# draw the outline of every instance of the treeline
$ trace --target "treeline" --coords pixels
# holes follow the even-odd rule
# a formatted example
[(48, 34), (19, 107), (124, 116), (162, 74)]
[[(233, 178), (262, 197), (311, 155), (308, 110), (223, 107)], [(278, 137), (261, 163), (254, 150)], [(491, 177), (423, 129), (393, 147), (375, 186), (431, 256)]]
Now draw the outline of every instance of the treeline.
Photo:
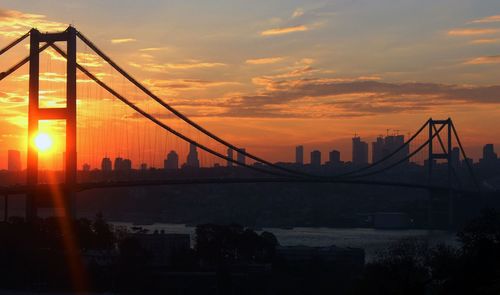
[(495, 295), (500, 294), (500, 212), (492, 210), (483, 211), (482, 216), (469, 222), (457, 235), (459, 246), (455, 247), (443, 245), (431, 246), (423, 241), (409, 239), (400, 241), (381, 253), (375, 261), (366, 265), (363, 275), (355, 284), (352, 289), (351, 294), (382, 294), (386, 295), (397, 294), (415, 295), (426, 294), (456, 294)]

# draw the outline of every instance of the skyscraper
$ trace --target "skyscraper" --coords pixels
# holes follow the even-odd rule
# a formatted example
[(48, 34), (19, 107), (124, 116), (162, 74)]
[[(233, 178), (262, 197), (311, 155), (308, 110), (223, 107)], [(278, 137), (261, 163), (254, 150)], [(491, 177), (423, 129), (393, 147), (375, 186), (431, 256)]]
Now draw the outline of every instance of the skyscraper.
[[(229, 159), (233, 159), (233, 149), (229, 148), (227, 150), (227, 156)], [(227, 163), (227, 167), (231, 167), (233, 166), (233, 162), (232, 162), (228, 160)]]
[(112, 170), (112, 161), (107, 157), (106, 157), (102, 159), (101, 166), (101, 170), (104, 172), (108, 172)]
[(115, 157), (114, 164), (114, 171), (119, 171), (123, 170), (123, 158), (119, 157), (117, 157), (116, 159)]
[(295, 152), (295, 163), (299, 165), (303, 165), (304, 151), (304, 149), (302, 145), (300, 145), (296, 147)]
[[(393, 153), (404, 145), (404, 135), (389, 135), (385, 137), (381, 136), (377, 137), (376, 141), (372, 143), (372, 163), (377, 162)], [(401, 160), (408, 156), (409, 152), (409, 144), (400, 150), (386, 162), (387, 165)], [(409, 159), (405, 162), (408, 163)]]
[(485, 144), (483, 148), (483, 160), (488, 161), (496, 161), (497, 159), (497, 155), (494, 150), (494, 145), (492, 144)]
[(321, 165), (321, 152), (319, 150), (315, 150), (311, 152), (310, 157), (311, 155), (311, 161), (310, 159), (311, 166), (316, 167), (320, 167)]
[(125, 171), (130, 171), (132, 168), (132, 163), (130, 159), (123, 159), (122, 166), (122, 170)]
[(491, 167), (497, 163), (498, 157), (494, 150), (494, 145), (492, 144), (485, 144), (483, 148), (483, 156), (480, 160), (480, 164), (483, 166), (487, 167)]
[(20, 151), (16, 150), (8, 150), (8, 171), (13, 171), (11, 172), (17, 171), (21, 171), (21, 158)]
[(329, 164), (332, 165), (336, 165), (340, 164), (341, 160), (340, 159), (340, 152), (336, 150), (332, 150), (329, 154)]
[(164, 161), (164, 169), (174, 170), (179, 168), (179, 159), (178, 154), (174, 151), (173, 150), (168, 153), (167, 157)]
[(372, 163), (374, 163), (382, 159), (384, 155), (384, 139), (382, 136), (378, 136), (375, 142), (372, 142)]
[(240, 163), (245, 164), (245, 155), (240, 152), (244, 152), (247, 151), (243, 148), (242, 148), (238, 150), (237, 158), (237, 162)]
[(90, 165), (86, 163), (84, 165), (83, 163), (82, 170), (85, 172), (89, 172), (90, 170)]
[(360, 140), (362, 139), (358, 136), (356, 136), (352, 138), (352, 161), (354, 165), (364, 165), (368, 164), (368, 144)]
[(187, 167), (198, 168), (200, 167), (200, 163), (199, 162), (197, 148), (194, 144), (190, 144), (190, 150), (187, 157), (186, 165)]

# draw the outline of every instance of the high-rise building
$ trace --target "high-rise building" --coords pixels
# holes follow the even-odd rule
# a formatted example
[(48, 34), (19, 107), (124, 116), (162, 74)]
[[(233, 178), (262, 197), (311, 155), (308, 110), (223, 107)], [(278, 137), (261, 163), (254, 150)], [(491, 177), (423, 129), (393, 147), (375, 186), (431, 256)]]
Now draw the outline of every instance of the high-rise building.
[[(385, 137), (381, 136), (377, 137), (376, 141), (372, 143), (372, 163), (377, 162), (393, 153), (404, 145), (404, 135), (389, 135)], [(390, 164), (401, 160), (408, 156), (409, 152), (409, 145), (405, 146), (389, 159), (387, 160), (386, 164)], [(408, 163), (409, 159), (405, 162)]]
[(102, 159), (101, 166), (101, 170), (104, 172), (108, 172), (112, 170), (112, 162), (110, 158), (106, 157)]
[(130, 159), (123, 159), (122, 166), (122, 170), (125, 171), (130, 171), (132, 168), (132, 163)]
[(303, 162), (304, 154), (304, 147), (301, 145), (300, 145), (296, 147), (295, 152), (295, 163), (299, 165), (303, 165), (304, 161)]
[(480, 158), (480, 163), (482, 166), (486, 166), (489, 167), (494, 165), (497, 163), (498, 157), (494, 150), (494, 145), (492, 144), (485, 144), (483, 148), (483, 156), (481, 160)]
[(148, 167), (147, 163), (141, 163), (140, 166), (140, 170), (143, 171), (147, 171)]
[(17, 171), (21, 171), (21, 158), (20, 151), (16, 150), (8, 150), (8, 171), (12, 171), (13, 172)]
[(197, 148), (194, 144), (190, 144), (190, 150), (187, 157), (186, 165), (187, 167), (198, 168), (200, 167), (200, 163), (199, 162)]
[(115, 157), (114, 164), (114, 171), (122, 171), (123, 169), (123, 158), (119, 157), (117, 157), (116, 159)]
[(240, 152), (243, 152), (244, 154), (245, 150), (246, 149), (238, 149), (238, 154), (237, 159), (238, 163), (245, 164), (245, 155)]
[(179, 165), (179, 159), (178, 154), (174, 151), (173, 150), (168, 153), (167, 157), (164, 161), (164, 169), (174, 170), (178, 169)]
[[(233, 149), (229, 148), (227, 150), (227, 157), (232, 160), (233, 158)], [(228, 160), (227, 163), (227, 167), (231, 167), (233, 166), (233, 162), (232, 162)]]
[[(240, 148), (242, 149), (238, 149), (237, 158), (237, 162), (240, 163), (245, 164), (246, 159), (244, 154), (242, 154), (246, 151), (244, 148)], [(242, 151), (243, 153), (241, 153)]]
[(83, 163), (82, 170), (85, 172), (89, 172), (90, 170), (90, 165), (86, 163), (84, 165)]
[(341, 163), (340, 156), (340, 152), (336, 150), (331, 150), (329, 154), (329, 164), (332, 165), (339, 165)]
[(488, 161), (496, 161), (497, 159), (497, 155), (494, 150), (494, 145), (492, 144), (486, 144), (483, 148), (483, 160)]
[(384, 157), (384, 139), (382, 136), (378, 136), (375, 142), (372, 142), (372, 163), (378, 162), (380, 160)]
[(368, 144), (360, 140), (362, 139), (358, 136), (356, 136), (352, 138), (352, 161), (354, 165), (364, 165), (368, 164)]
[(321, 165), (321, 152), (319, 150), (315, 150), (311, 152), (310, 157), (311, 158), (310, 160), (311, 166), (316, 167), (320, 167)]

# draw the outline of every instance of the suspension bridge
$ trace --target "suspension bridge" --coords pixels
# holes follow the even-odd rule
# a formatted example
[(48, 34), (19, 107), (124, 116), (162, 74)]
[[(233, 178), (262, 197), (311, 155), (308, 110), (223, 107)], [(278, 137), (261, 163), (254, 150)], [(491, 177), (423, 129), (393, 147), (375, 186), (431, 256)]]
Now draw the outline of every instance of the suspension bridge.
[[(0, 187), (0, 194), (5, 196), (19, 194), (26, 194), (26, 217), (30, 219), (35, 218), (37, 213), (37, 197), (45, 192), (59, 194), (69, 216), (75, 216), (74, 199), (77, 192), (90, 189), (120, 187), (186, 184), (238, 183), (323, 183), (356, 184), (412, 188), (449, 193), (450, 208), (457, 193), (480, 189), (469, 161), (465, 161), (467, 170), (474, 184), (472, 188), (465, 188), (460, 185), (458, 173), (451, 163), (452, 157), (453, 141), (457, 144), (464, 159), (468, 159), (452, 119), (438, 120), (429, 119), (402, 145), (372, 164), (354, 168), (349, 171), (330, 175), (321, 175), (272, 162), (247, 151), (211, 132), (168, 103), (135, 78), (83, 34), (70, 26), (64, 32), (43, 33), (34, 28), (0, 50), (0, 55), (4, 55), (29, 37), (29, 55), (22, 59), (0, 74), (0, 81), (4, 80), (26, 64), (29, 64), (28, 136), (27, 169), (27, 180), (25, 185)], [(77, 100), (83, 100), (77, 93), (77, 71), (84, 75), (100, 89), (119, 101), (126, 109), (130, 110), (161, 132), (160, 136), (172, 135), (182, 141), (195, 146), (207, 154), (220, 160), (254, 171), (258, 177), (217, 177), (147, 180), (84, 182), (77, 182)], [(39, 182), (39, 158), (38, 151), (30, 142), (39, 130), (39, 123), (43, 120), (65, 120), (65, 174), (63, 183), (49, 184)], [(122, 79), (136, 88), (139, 93), (152, 101), (171, 116), (185, 124), (200, 135), (182, 131), (170, 125), (157, 114), (135, 102), (122, 91), (108, 83), (83, 60), (79, 60), (77, 52), (77, 41), (83, 42), (93, 55), (97, 56), (119, 74)], [(44, 108), (40, 106), (40, 54), (50, 48), (66, 61), (66, 108)], [(381, 175), (407, 162), (413, 157), (426, 152), (428, 179), (424, 183), (387, 181), (373, 176)], [(444, 184), (434, 184), (432, 180), (436, 160), (443, 161), (447, 164), (448, 182)], [(234, 150), (260, 165), (246, 164), (223, 153), (221, 148)], [(402, 150), (416, 144), (412, 151), (402, 158), (398, 158)], [(422, 135), (426, 139), (419, 144), (416, 139)], [(58, 42), (66, 42), (66, 49), (61, 48)], [(454, 216), (450, 209), (450, 223)], [(216, 143), (220, 148), (213, 148)]]

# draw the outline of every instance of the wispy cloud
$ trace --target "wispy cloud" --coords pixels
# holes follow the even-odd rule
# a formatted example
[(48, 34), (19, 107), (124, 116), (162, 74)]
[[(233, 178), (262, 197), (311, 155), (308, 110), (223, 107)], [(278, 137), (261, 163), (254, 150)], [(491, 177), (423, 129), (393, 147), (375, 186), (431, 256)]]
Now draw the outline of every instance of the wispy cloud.
[(113, 39), (112, 38), (111, 43), (116, 44), (128, 43), (137, 41), (136, 39), (132, 38), (116, 38), (118, 39)]
[(470, 41), (471, 44), (489, 44), (496, 43), (500, 42), (500, 39), (496, 39), (492, 38), (490, 39), (478, 39)]
[(167, 49), (167, 47), (147, 47), (149, 48), (145, 48), (139, 49), (139, 51), (144, 52), (151, 52), (162, 51)]
[(499, 29), (485, 28), (472, 28), (470, 29), (455, 29), (448, 31), (448, 35), (453, 36), (472, 36), (485, 35), (489, 35), (497, 33), (499, 33), (500, 31)]
[(272, 64), (282, 61), (285, 58), (283, 57), (269, 57), (267, 58), (248, 59), (245, 62), (245, 63), (253, 65)]
[(500, 15), (495, 15), (491, 16), (485, 17), (471, 21), (470, 23), (489, 23), (500, 22)]
[(227, 64), (216, 62), (193, 62), (191, 63), (168, 63), (163, 65), (166, 67), (172, 69), (186, 69), (205, 68), (210, 68), (224, 66)]
[(294, 12), (293, 11), (292, 18), (296, 18), (300, 17), (304, 15), (304, 10), (302, 8), (297, 8)]
[(158, 72), (156, 73), (166, 72), (169, 70), (185, 70), (194, 69), (211, 68), (225, 66), (227, 65), (224, 63), (214, 62), (210, 62), (190, 61), (192, 62), (180, 63), (167, 63), (163, 64), (151, 63), (140, 64), (135, 62), (130, 62), (129, 65), (133, 67), (141, 69), (145, 71), (152, 72)]
[(500, 63), (500, 55), (494, 55), (492, 56), (483, 56), (471, 59), (465, 62), (465, 64), (470, 64), (474, 65), (483, 64), (496, 64)]
[(230, 85), (236, 85), (240, 83), (228, 81), (217, 81), (197, 79), (171, 79), (169, 80), (145, 80), (144, 83), (149, 86), (154, 87), (168, 88), (173, 89), (182, 90), (205, 89), (211, 87), (218, 87)]
[(271, 36), (287, 34), (298, 32), (308, 31), (309, 29), (307, 26), (303, 25), (297, 25), (295, 26), (283, 27), (270, 29), (263, 31), (260, 34), (263, 36)]
[(60, 22), (51, 21), (47, 19), (46, 15), (25, 13), (18, 11), (12, 10), (0, 9), (0, 35), (11, 37), (15, 37), (21, 35), (25, 33), (30, 29), (34, 27), (42, 31), (62, 31), (66, 29), (67, 25)]

